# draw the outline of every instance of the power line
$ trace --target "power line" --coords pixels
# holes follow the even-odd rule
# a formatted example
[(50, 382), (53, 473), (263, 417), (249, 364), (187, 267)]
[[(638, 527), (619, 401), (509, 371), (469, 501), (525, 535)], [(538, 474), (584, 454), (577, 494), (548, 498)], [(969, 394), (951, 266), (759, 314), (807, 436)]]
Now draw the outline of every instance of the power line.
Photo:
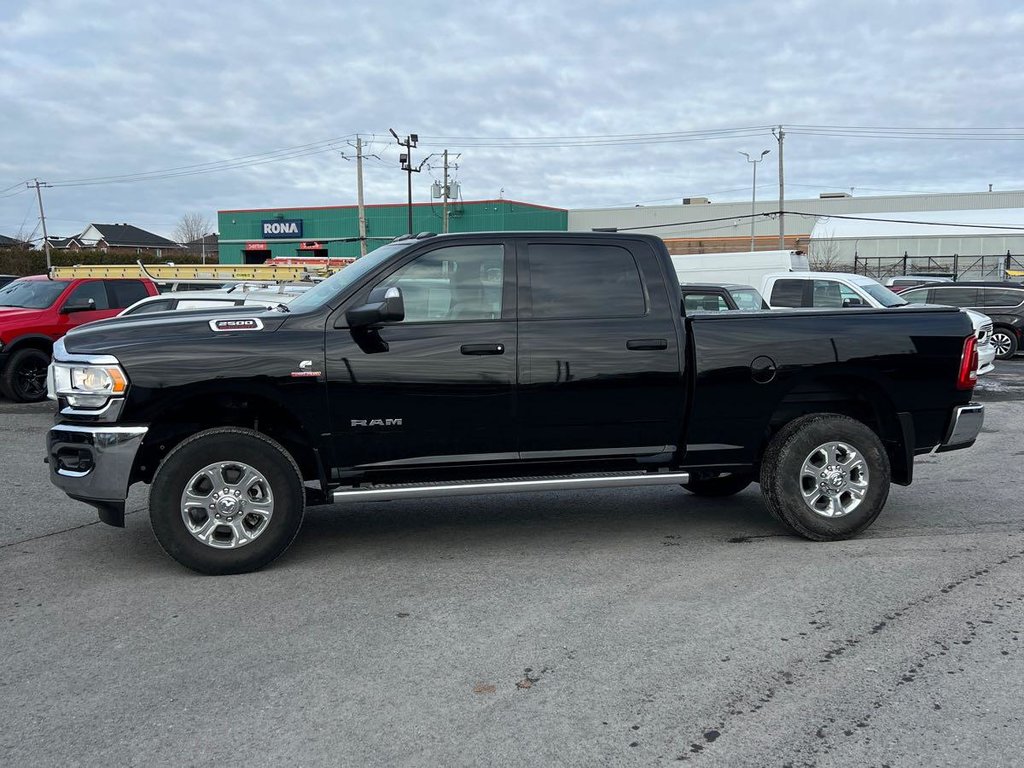
[(106, 176), (56, 180), (51, 184), (63, 186), (74, 186), (98, 183), (108, 183), (137, 180), (147, 180), (151, 177), (170, 177), (195, 173), (203, 173), (268, 162), (334, 149), (334, 144), (351, 138), (354, 134), (284, 148), (219, 160), (174, 167), (158, 170)]

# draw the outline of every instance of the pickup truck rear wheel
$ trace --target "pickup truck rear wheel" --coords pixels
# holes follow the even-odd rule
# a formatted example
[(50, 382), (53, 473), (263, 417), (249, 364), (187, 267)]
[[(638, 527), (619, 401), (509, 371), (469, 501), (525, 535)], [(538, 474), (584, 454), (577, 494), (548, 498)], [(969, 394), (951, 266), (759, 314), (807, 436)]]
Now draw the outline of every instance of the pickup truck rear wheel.
[(872, 524), (884, 506), (890, 487), (890, 467), (888, 457), (878, 436), (862, 422), (837, 414), (813, 414), (796, 419), (781, 429), (770, 442), (762, 460), (761, 487), (766, 504), (773, 515), (800, 536), (817, 541), (838, 540), (854, 536)]
[(753, 482), (753, 476), (748, 473), (737, 473), (735, 474), (713, 475), (709, 476), (693, 475), (689, 481), (683, 484), (684, 488), (697, 496), (712, 497), (724, 497), (733, 495), (743, 490)]
[(156, 537), (167, 553), (181, 564), (198, 572), (215, 575), (249, 572), (269, 564), (289, 546), (300, 528), (304, 509), (304, 489), (299, 471), (293, 459), (279, 443), (254, 430), (239, 428), (215, 428), (196, 434), (175, 447), (162, 462), (153, 480), (150, 496), (150, 519)]
[(0, 378), (0, 391), (8, 398), (16, 402), (37, 402), (45, 399), (47, 394), (46, 384), (47, 370), (50, 360), (49, 356), (41, 350), (33, 348), (27, 348), (15, 352), (8, 361)]

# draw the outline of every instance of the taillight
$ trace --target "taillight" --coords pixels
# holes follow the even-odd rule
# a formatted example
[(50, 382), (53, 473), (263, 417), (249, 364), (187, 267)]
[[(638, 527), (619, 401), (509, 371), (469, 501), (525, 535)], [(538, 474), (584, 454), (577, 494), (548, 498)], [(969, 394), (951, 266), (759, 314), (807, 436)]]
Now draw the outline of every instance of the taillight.
[(972, 390), (975, 386), (977, 379), (977, 373), (979, 362), (977, 347), (977, 340), (975, 334), (965, 338), (956, 386), (958, 390)]

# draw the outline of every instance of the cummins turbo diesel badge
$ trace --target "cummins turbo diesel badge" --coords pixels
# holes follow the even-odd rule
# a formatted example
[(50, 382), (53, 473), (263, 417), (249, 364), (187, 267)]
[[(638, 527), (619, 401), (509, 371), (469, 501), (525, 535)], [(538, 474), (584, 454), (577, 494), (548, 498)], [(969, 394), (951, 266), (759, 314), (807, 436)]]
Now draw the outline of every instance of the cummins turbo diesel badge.
[(216, 332), (237, 331), (253, 331), (260, 330), (264, 327), (262, 321), (256, 318), (245, 318), (241, 319), (228, 319), (210, 320), (209, 323), (211, 330)]

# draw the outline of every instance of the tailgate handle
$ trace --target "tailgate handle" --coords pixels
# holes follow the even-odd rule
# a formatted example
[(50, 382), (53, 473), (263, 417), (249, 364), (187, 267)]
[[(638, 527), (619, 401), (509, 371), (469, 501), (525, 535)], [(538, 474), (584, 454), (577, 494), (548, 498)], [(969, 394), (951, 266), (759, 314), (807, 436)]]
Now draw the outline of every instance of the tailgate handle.
[(666, 339), (635, 339), (627, 341), (626, 348), (633, 351), (644, 350), (664, 350), (668, 348), (668, 343)]
[(466, 355), (499, 355), (503, 354), (505, 349), (503, 344), (463, 344), (460, 349), (461, 354)]

